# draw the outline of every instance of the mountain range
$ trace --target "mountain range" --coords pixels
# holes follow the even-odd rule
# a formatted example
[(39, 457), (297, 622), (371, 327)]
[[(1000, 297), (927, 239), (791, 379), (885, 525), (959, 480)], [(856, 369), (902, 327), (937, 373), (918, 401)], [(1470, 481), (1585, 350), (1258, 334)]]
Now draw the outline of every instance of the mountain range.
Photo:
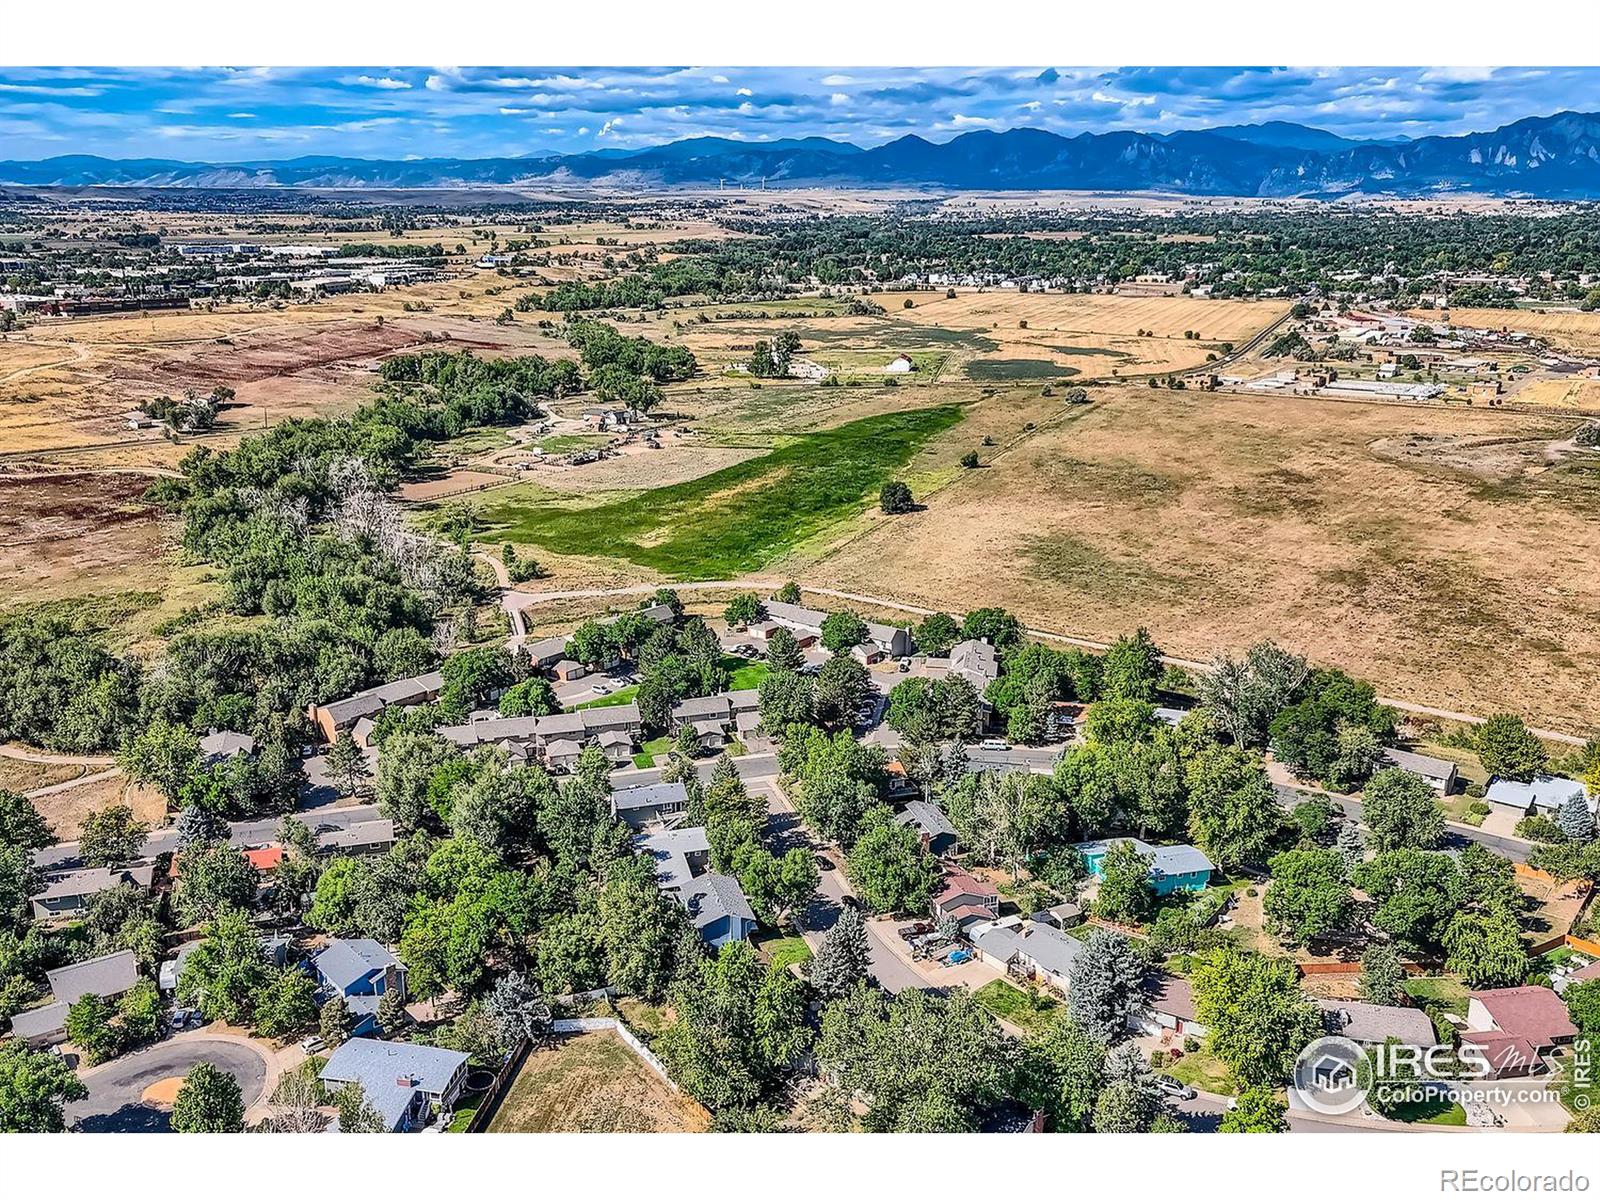
[(1565, 112), (1520, 120), (1485, 133), (1360, 142), (1307, 126), (1278, 122), (1156, 134), (1122, 131), (1064, 136), (1032, 128), (970, 132), (940, 144), (912, 134), (870, 149), (817, 136), (760, 143), (705, 136), (642, 149), (475, 159), (373, 160), (330, 156), (223, 163), (66, 156), (30, 162), (0, 161), (0, 184), (27, 186), (119, 186), (217, 188), (283, 187), (369, 189), (595, 185), (629, 187), (748, 185), (993, 190), (1075, 189), (1250, 196), (1334, 196), (1357, 193), (1409, 196), (1474, 193), (1556, 199), (1600, 199), (1600, 114)]

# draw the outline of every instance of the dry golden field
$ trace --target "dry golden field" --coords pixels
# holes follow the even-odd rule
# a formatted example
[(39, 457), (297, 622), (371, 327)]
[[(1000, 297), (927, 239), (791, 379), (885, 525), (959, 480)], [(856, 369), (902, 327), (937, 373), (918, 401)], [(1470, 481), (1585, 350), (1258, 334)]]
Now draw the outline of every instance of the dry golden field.
[(963, 472), (914, 515), (861, 522), (868, 531), (820, 561), (785, 564), (815, 582), (958, 611), (984, 604), (1005, 604), (1038, 626), (1105, 640), (1145, 623), (1169, 652), (1201, 660), (1269, 635), (1319, 661), (1342, 666), (1374, 680), (1386, 694), (1479, 713), (1509, 707), (1574, 733), (1600, 723), (1600, 700), (1590, 683), (1600, 671), (1600, 583), (1591, 568), (1600, 547), (1600, 467), (1593, 456), (1551, 456), (1548, 444), (1569, 438), (1574, 422), (1476, 410), (1434, 411), (1130, 389), (1096, 392), (1097, 401), (976, 472)]
[(1565, 377), (1536, 379), (1516, 388), (1506, 398), (1514, 404), (1600, 413), (1600, 380), (1569, 376)]
[[(1600, 352), (1600, 312), (1541, 312), (1525, 309), (1481, 309), (1455, 308), (1450, 310), (1451, 324), (1474, 328), (1521, 331), (1548, 338), (1554, 343), (1589, 352)], [(1418, 310), (1409, 314), (1426, 320), (1428, 313)]]

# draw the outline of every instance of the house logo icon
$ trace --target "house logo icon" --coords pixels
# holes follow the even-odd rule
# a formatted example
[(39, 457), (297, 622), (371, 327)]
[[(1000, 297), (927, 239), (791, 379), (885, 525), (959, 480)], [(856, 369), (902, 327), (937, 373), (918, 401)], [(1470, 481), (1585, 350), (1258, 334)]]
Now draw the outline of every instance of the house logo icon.
[(1359, 1108), (1366, 1099), (1367, 1087), (1363, 1081), (1365, 1057), (1361, 1047), (1349, 1038), (1329, 1035), (1313, 1041), (1298, 1055), (1293, 1074), (1293, 1088), (1299, 1100), (1309, 1109), (1327, 1115), (1345, 1114)]

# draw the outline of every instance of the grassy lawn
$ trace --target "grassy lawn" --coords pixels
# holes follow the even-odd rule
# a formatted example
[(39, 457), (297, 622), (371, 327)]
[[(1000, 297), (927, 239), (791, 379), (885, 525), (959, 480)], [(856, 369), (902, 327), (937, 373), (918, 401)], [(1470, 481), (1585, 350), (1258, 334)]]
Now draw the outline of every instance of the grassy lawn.
[(809, 962), (814, 955), (803, 938), (795, 936), (776, 939), (762, 945), (761, 949), (766, 952), (772, 965), (781, 969), (785, 969), (792, 964)]
[(553, 1046), (531, 1054), (513, 1082), (490, 1126), (490, 1132), (702, 1132), (709, 1126), (709, 1116), (694, 1100), (673, 1091), (610, 1030), (565, 1037)]
[(1030, 1032), (1046, 1024), (1055, 1017), (1061, 1007), (1058, 1001), (1039, 995), (1037, 1004), (1033, 996), (1003, 980), (997, 979), (984, 985), (974, 993), (975, 999), (993, 1014)]
[(1207, 1050), (1186, 1053), (1180, 1058), (1159, 1071), (1201, 1091), (1224, 1095), (1234, 1095), (1236, 1090), (1231, 1080), (1227, 1067)]
[(661, 1033), (674, 1020), (672, 1010), (666, 1004), (654, 1005), (635, 997), (620, 997), (615, 1002), (615, 1008), (623, 1020), (633, 1031), (646, 1039), (650, 1039)]
[(493, 539), (535, 544), (552, 552), (621, 558), (676, 578), (728, 578), (757, 569), (838, 520), (863, 510), (875, 497), (879, 486), (899, 472), (928, 440), (958, 424), (964, 414), (960, 406), (945, 406), (870, 417), (832, 429), (795, 436), (766, 454), (683, 483), (594, 501), (533, 498), (513, 487), (498, 490), (480, 514)]
[(1406, 980), (1404, 987), (1407, 994), (1424, 1006), (1437, 1008), (1458, 1016), (1465, 1016), (1468, 1004), (1468, 990), (1463, 981), (1455, 977), (1413, 977)]
[(479, 1093), (471, 1096), (465, 1096), (459, 1099), (453, 1113), (451, 1124), (447, 1127), (447, 1132), (454, 1133), (461, 1133), (466, 1131), (468, 1125), (484, 1099), (484, 1093)]
[(765, 661), (751, 661), (735, 656), (725, 658), (723, 664), (730, 672), (730, 690), (741, 690), (758, 688), (771, 669)]
[(636, 698), (638, 691), (638, 685), (619, 689), (607, 695), (578, 703), (573, 709), (624, 705), (631, 702)]
[(1462, 1105), (1441, 1097), (1421, 1102), (1398, 1105), (1390, 1115), (1391, 1119), (1407, 1123), (1421, 1123), (1439, 1125), (1465, 1126), (1468, 1120)]
[(1448, 820), (1477, 827), (1482, 825), (1487, 813), (1470, 811), (1474, 804), (1483, 804), (1481, 800), (1470, 797), (1463, 793), (1457, 793), (1442, 800), (1441, 804)]
[(662, 736), (646, 742), (639, 753), (634, 756), (634, 765), (645, 769), (654, 766), (656, 756), (666, 754), (671, 750), (675, 740), (667, 736)]

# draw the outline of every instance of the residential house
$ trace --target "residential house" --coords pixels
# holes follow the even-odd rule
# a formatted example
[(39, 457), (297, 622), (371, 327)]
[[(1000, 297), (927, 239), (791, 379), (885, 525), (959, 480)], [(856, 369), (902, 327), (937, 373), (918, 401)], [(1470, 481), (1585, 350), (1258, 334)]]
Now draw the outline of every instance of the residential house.
[(968, 927), (967, 937), (983, 961), (1017, 978), (1048, 985), (1063, 993), (1069, 991), (1073, 966), (1083, 951), (1083, 943), (1051, 924), (1022, 922), (1021, 918), (1012, 918), (1006, 921), (981, 921)]
[(407, 969), (383, 944), (369, 938), (334, 939), (310, 960), (323, 998), (341, 997), (355, 1021), (354, 1033), (359, 1035), (376, 1029), (378, 1005), (386, 992), (395, 991), (403, 1002), (406, 996)]
[(1215, 868), (1207, 856), (1197, 848), (1184, 844), (1165, 846), (1153, 846), (1136, 838), (1121, 838), (1079, 844), (1076, 848), (1083, 857), (1088, 870), (1095, 879), (1101, 878), (1102, 863), (1106, 852), (1118, 842), (1130, 842), (1138, 853), (1151, 858), (1149, 886), (1156, 895), (1165, 896), (1178, 890), (1201, 891), (1206, 887)]
[(394, 821), (386, 819), (375, 819), (370, 821), (356, 822), (342, 829), (334, 829), (318, 834), (317, 843), (320, 852), (335, 854), (376, 854), (385, 852), (395, 844)]
[(255, 750), (255, 738), (232, 731), (212, 729), (199, 743), (202, 765), (209, 767), (219, 764), (239, 755), (252, 755)]
[(932, 899), (932, 910), (937, 921), (952, 920), (962, 925), (974, 920), (987, 921), (996, 919), (999, 915), (1000, 901), (998, 890), (994, 886), (976, 878), (956, 867), (947, 864), (944, 869), (943, 885)]
[(896, 817), (897, 824), (913, 826), (918, 832), (924, 848), (937, 857), (956, 854), (959, 849), (959, 834), (941, 809), (935, 804), (921, 800), (913, 800)]
[(999, 663), (997, 651), (984, 640), (969, 639), (957, 643), (951, 649), (949, 656), (949, 674), (960, 676), (968, 681), (982, 697), (986, 689), (999, 675)]
[(132, 950), (122, 950), (47, 971), (46, 975), (53, 998), (52, 1003), (15, 1014), (12, 1018), (12, 1035), (19, 1040), (34, 1047), (65, 1041), (65, 1022), (71, 1005), (86, 995), (93, 994), (112, 1001), (134, 987), (138, 981), (137, 960)]
[(1541, 814), (1554, 816), (1574, 794), (1583, 796), (1592, 812), (1595, 808), (1595, 798), (1589, 796), (1587, 789), (1581, 782), (1566, 777), (1538, 776), (1529, 783), (1500, 779), (1493, 780), (1485, 793), (1485, 800), (1520, 814)]
[(1192, 988), (1188, 980), (1183, 977), (1160, 973), (1149, 979), (1146, 984), (1147, 996), (1145, 1011), (1129, 1019), (1130, 1028), (1149, 1036), (1162, 1036), (1169, 1033), (1182, 1037), (1206, 1038), (1210, 1028), (1198, 1022)]
[(566, 658), (566, 647), (568, 639), (564, 636), (556, 636), (525, 644), (521, 651), (528, 656), (533, 666), (539, 670), (547, 670)]
[(1460, 1034), (1461, 1045), (1474, 1047), (1489, 1061), (1489, 1079), (1526, 1075), (1541, 1069), (1543, 1056), (1560, 1044), (1570, 1042), (1578, 1033), (1561, 998), (1548, 987), (1524, 986), (1469, 992), (1467, 1026)]
[(551, 672), (557, 682), (573, 682), (588, 675), (588, 669), (582, 664), (571, 659), (563, 658), (554, 665)]
[(346, 1041), (333, 1051), (319, 1077), (333, 1092), (350, 1083), (359, 1084), (369, 1103), (379, 1112), (390, 1132), (404, 1132), (426, 1126), (436, 1113), (449, 1111), (459, 1095), (466, 1078), (469, 1056), (463, 1052), (413, 1043), (388, 1042), (359, 1037)]
[(326, 704), (312, 704), (307, 711), (308, 717), (329, 743), (335, 741), (340, 733), (353, 729), (357, 721), (363, 718), (374, 719), (390, 706), (411, 707), (436, 700), (443, 685), (443, 675), (435, 671), (416, 677), (393, 681)]
[(739, 883), (732, 877), (709, 871), (709, 845), (704, 827), (694, 826), (650, 832), (635, 837), (635, 846), (654, 860), (658, 887), (682, 904), (701, 937), (713, 947), (748, 938), (755, 930), (757, 922)]
[(669, 823), (681, 816), (687, 805), (687, 790), (682, 782), (659, 782), (613, 790), (611, 797), (613, 815), (627, 823), (631, 828), (638, 830)]
[(1443, 795), (1449, 795), (1454, 789), (1457, 777), (1457, 764), (1451, 761), (1400, 749), (1388, 748), (1383, 753), (1383, 760), (1387, 766), (1401, 769), (1418, 776), (1428, 783), (1433, 790)]
[(627, 733), (619, 729), (605, 729), (600, 732), (595, 740), (609, 761), (615, 766), (626, 765), (632, 761), (634, 753), (634, 739)]
[(1325, 1027), (1330, 1035), (1342, 1036), (1363, 1045), (1379, 1045), (1392, 1039), (1403, 1045), (1426, 1047), (1437, 1045), (1439, 1041), (1433, 1021), (1428, 1014), (1417, 1008), (1375, 1004), (1357, 1001), (1314, 999), (1314, 1003), (1322, 1014)]
[(557, 772), (569, 772), (576, 768), (583, 749), (582, 743), (576, 740), (565, 738), (558, 738), (545, 744), (544, 759), (548, 768)]
[(152, 881), (153, 867), (120, 869), (90, 868), (57, 873), (46, 877), (44, 889), (29, 898), (33, 917), (40, 920), (78, 913), (89, 906), (95, 897), (101, 893), (125, 884), (149, 888)]

